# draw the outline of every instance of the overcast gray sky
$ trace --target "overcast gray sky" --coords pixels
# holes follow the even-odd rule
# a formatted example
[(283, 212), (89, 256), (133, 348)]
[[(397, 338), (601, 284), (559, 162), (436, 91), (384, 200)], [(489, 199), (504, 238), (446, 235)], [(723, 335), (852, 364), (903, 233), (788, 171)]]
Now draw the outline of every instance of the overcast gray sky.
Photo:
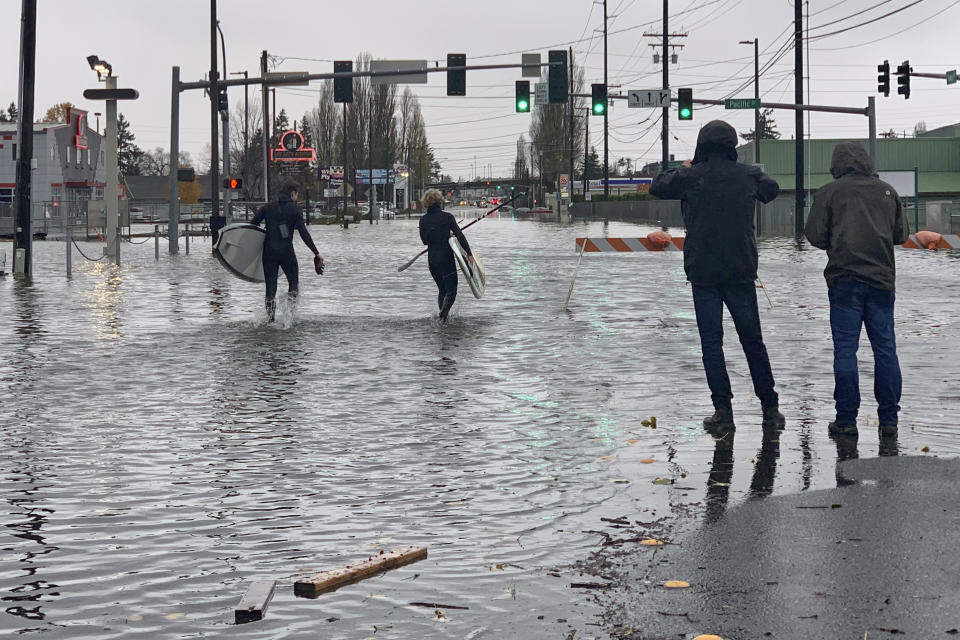
[[(447, 52), (467, 53), (469, 63), (519, 63), (521, 51), (546, 53), (548, 49), (573, 47), (576, 62), (586, 64), (587, 83), (603, 81), (602, 3), (589, 0), (437, 0), (326, 2), (314, 0), (219, 0), (219, 17), (226, 40), (228, 70), (258, 72), (261, 49), (277, 57), (276, 70), (330, 72), (333, 59), (353, 59), (363, 51), (377, 58), (445, 60)], [(121, 86), (139, 89), (140, 100), (120, 105), (142, 148), (169, 147), (170, 72), (178, 64), (184, 81), (200, 80), (209, 68), (209, 2), (202, 0), (90, 0), (40, 0), (38, 12), (36, 107), (38, 119), (50, 105), (67, 100), (94, 113), (103, 105), (83, 100), (82, 89), (99, 86), (85, 59), (92, 52), (111, 62)], [(888, 58), (892, 67), (908, 58), (915, 71), (941, 73), (960, 66), (957, 27), (960, 22), (960, 0), (813, 0), (803, 5), (808, 12), (810, 103), (863, 107), (876, 90), (876, 65)], [(672, 87), (692, 87), (697, 98), (753, 97), (753, 49), (737, 41), (759, 38), (761, 68), (785, 54), (761, 76), (761, 94), (765, 101), (792, 102), (794, 58), (790, 44), (794, 8), (789, 0), (670, 0), (670, 32), (689, 34), (675, 39), (679, 61), (670, 68)], [(468, 73), (466, 98), (446, 97), (444, 74), (432, 74), (428, 85), (410, 85), (421, 99), (429, 137), (446, 174), (469, 178), (475, 163), (480, 175), (509, 176), (519, 135), (527, 131), (531, 115), (513, 113), (514, 82), (521, 74), (513, 70)], [(662, 10), (661, 0), (609, 0), (609, 83), (628, 89), (659, 88), (662, 70), (653, 62), (650, 33), (660, 33)], [(897, 95), (894, 76), (891, 97), (877, 96), (878, 130), (911, 131), (919, 120), (931, 128), (960, 121), (960, 84), (948, 85), (942, 80), (914, 78), (910, 101)], [(629, 157), (644, 163), (660, 159), (660, 110), (628, 108), (618, 101), (610, 112), (610, 158)], [(670, 119), (671, 149), (678, 158), (691, 156), (699, 126), (714, 118), (728, 119), (740, 132), (752, 128), (753, 112), (697, 107), (694, 122), (677, 122), (675, 107)], [(17, 100), (20, 1), (5, 0), (0, 37), (8, 62), (0, 71), (0, 103)], [(196, 157), (209, 141), (209, 104), (198, 90), (182, 95), (182, 146)], [(814, 114), (810, 122), (813, 137), (866, 137), (867, 121), (863, 116)], [(277, 89), (277, 104), (298, 120), (315, 102), (315, 90), (302, 87)], [(779, 111), (774, 118), (785, 139), (793, 136), (793, 112)], [(591, 142), (602, 156), (602, 117), (591, 117)], [(230, 90), (231, 105), (243, 100), (243, 89)]]

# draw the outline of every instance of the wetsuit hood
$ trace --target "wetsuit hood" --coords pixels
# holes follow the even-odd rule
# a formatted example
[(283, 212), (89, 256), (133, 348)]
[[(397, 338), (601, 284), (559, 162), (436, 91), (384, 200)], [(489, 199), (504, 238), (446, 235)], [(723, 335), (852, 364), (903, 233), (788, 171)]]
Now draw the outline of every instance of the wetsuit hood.
[(833, 150), (830, 173), (836, 179), (849, 174), (867, 176), (874, 176), (874, 171), (872, 163), (866, 151), (858, 142), (844, 142), (837, 145)]
[(434, 213), (442, 211), (442, 205), (438, 204), (432, 204), (427, 208), (426, 213), (431, 214), (429, 213)]
[(698, 134), (697, 145), (693, 160), (694, 164), (705, 161), (712, 155), (722, 155), (735, 162), (738, 157), (736, 149), (738, 140), (736, 131), (729, 123), (719, 120), (714, 120), (704, 125)]
[(280, 193), (278, 197), (278, 203), (282, 204), (293, 201), (289, 194), (285, 193)]

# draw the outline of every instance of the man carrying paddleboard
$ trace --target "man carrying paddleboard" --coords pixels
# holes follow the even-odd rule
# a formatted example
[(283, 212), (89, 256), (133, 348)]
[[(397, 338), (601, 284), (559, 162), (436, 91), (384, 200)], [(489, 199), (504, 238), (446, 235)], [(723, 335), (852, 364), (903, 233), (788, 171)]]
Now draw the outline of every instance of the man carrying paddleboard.
[(425, 214), (420, 218), (419, 225), (420, 238), (428, 248), (428, 263), (430, 271), (438, 287), (439, 318), (442, 323), (446, 323), (449, 312), (456, 298), (458, 282), (456, 265), (454, 255), (449, 243), (451, 235), (455, 236), (472, 264), (475, 263), (470, 246), (452, 214), (443, 211), (443, 195), (438, 189), (429, 189), (423, 194), (422, 203), (426, 208)]
[(255, 226), (266, 221), (266, 236), (263, 248), (262, 258), (266, 289), (265, 302), (269, 320), (274, 321), (276, 305), (275, 300), (278, 283), (279, 268), (283, 270), (288, 282), (288, 296), (294, 300), (298, 293), (299, 273), (297, 259), (293, 246), (293, 230), (297, 229), (302, 240), (314, 254), (314, 264), (317, 274), (323, 274), (324, 262), (311, 236), (304, 223), (302, 214), (296, 204), (298, 189), (295, 184), (288, 184), (281, 188), (277, 202), (268, 204), (261, 208), (252, 221)]

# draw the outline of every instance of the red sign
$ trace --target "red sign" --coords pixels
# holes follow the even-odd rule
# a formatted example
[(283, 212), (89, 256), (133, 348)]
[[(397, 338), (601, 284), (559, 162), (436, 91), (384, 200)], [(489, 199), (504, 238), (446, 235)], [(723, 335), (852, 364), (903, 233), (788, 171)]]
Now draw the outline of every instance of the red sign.
[(74, 146), (78, 149), (88, 149), (88, 141), (86, 136), (87, 126), (87, 111), (78, 109), (69, 105), (66, 110), (66, 123), (71, 126), (74, 136)]
[(288, 130), (281, 135), (279, 145), (276, 149), (270, 149), (271, 160), (281, 162), (309, 162), (315, 160), (315, 150), (304, 146), (304, 138), (297, 130)]

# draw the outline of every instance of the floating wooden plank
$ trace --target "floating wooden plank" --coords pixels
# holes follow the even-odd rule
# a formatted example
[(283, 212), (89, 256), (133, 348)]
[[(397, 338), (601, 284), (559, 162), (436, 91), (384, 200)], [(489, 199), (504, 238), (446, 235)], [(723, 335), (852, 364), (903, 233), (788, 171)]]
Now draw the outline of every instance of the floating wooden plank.
[(296, 596), (307, 597), (315, 597), (323, 593), (329, 592), (388, 570), (416, 562), (427, 558), (427, 548), (408, 547), (389, 552), (381, 551), (379, 555), (373, 557), (361, 563), (321, 573), (310, 578), (296, 581), (294, 585), (294, 592)]
[(235, 609), (235, 624), (241, 624), (261, 620), (265, 615), (267, 607), (275, 592), (276, 581), (272, 579), (260, 579), (252, 582)]

